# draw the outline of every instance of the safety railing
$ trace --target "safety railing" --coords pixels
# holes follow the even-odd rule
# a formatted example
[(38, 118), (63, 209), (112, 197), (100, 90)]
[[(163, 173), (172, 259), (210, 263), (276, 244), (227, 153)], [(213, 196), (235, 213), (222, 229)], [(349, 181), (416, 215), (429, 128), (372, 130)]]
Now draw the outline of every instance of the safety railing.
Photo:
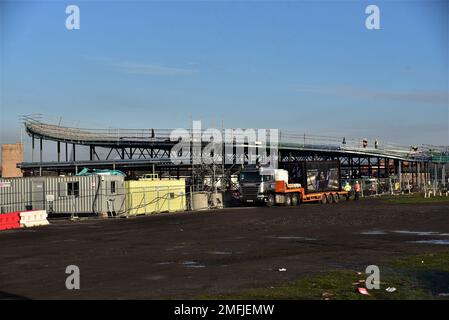
[[(448, 147), (442, 147), (425, 145), (417, 146), (406, 146), (392, 143), (377, 139), (342, 137), (307, 134), (287, 130), (278, 132), (277, 143), (279, 148), (292, 149), (304, 149), (330, 151), (340, 151), (375, 154), (389, 156), (394, 156), (413, 159), (428, 159), (432, 157), (436, 159), (443, 154), (445, 160), (449, 153)], [(31, 116), (23, 116), (23, 120), (28, 133), (48, 139), (85, 143), (114, 143), (118, 144), (123, 143), (165, 143), (170, 140), (173, 129), (158, 129), (154, 128), (140, 129), (114, 129), (110, 128), (102, 129), (91, 129), (57, 125), (43, 122), (40, 118)], [(247, 145), (248, 133), (247, 129), (226, 129), (228, 133), (222, 132), (223, 141), (230, 134), (230, 138), (233, 143), (241, 143)], [(253, 147), (270, 146), (272, 132), (265, 130), (266, 135), (256, 137)], [(187, 139), (194, 142), (206, 131), (202, 130), (186, 129), (189, 134)], [(256, 129), (257, 134), (261, 133)]]

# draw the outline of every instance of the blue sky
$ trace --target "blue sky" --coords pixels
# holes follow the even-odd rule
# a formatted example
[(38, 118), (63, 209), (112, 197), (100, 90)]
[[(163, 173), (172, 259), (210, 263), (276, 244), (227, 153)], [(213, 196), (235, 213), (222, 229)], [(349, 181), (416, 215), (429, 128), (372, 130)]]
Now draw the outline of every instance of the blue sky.
[[(90, 126), (136, 128), (189, 127), (191, 118), (203, 121), (204, 126), (221, 126), (222, 118), (226, 127), (280, 128), (315, 134), (378, 138), (405, 144), (448, 144), (448, 1), (331, 1), (323, 2), (301, 1), (136, 1), (131, 3), (123, 1), (17, 1), (9, 2), (1, 1), (1, 51), (0, 69), (1, 75), (0, 142), (13, 142), (20, 138), (19, 114), (42, 113), (54, 119), (62, 116), (63, 123)], [(65, 27), (65, 9), (71, 3), (80, 7), (81, 29), (68, 31)], [(381, 30), (365, 29), (365, 8), (370, 3), (380, 7)]]

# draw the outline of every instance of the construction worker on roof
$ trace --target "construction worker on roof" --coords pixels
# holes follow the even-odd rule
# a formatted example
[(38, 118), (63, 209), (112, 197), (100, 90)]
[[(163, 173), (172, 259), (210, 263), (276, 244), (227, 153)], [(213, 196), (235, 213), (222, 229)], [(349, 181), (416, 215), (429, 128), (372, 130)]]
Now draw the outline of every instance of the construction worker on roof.
[(354, 200), (358, 200), (360, 195), (361, 189), (361, 187), (358, 181), (356, 181), (354, 185), (354, 189), (355, 195)]

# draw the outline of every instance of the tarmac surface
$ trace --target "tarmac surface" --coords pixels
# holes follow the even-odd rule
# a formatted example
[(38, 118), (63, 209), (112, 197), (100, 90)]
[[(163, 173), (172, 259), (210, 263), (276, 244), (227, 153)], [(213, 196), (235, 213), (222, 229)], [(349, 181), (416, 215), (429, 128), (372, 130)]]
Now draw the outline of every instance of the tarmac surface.
[[(317, 204), (306, 204), (299, 207), (249, 208), (234, 208), (211, 211), (163, 214), (125, 219), (93, 219), (82, 221), (51, 221), (51, 226), (14, 230), (0, 231), (0, 299), (166, 299), (193, 298), (207, 294), (237, 292), (245, 289), (275, 286), (311, 273), (348, 268), (364, 271), (367, 265), (376, 264), (382, 269), (382, 263), (403, 256), (428, 252), (449, 251), (449, 212), (447, 203), (402, 205), (385, 203), (379, 200), (362, 200), (323, 205)], [(65, 272), (68, 265), (77, 265), (80, 270), (80, 290), (67, 290), (65, 284), (67, 276)], [(279, 268), (286, 268), (286, 272), (279, 272)]]

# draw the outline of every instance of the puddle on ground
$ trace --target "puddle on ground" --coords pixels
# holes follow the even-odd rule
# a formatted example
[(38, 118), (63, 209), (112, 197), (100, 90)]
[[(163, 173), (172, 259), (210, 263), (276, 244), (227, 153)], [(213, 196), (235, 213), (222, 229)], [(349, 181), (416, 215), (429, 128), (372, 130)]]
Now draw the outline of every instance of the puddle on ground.
[(167, 251), (176, 250), (185, 248), (185, 246), (183, 245), (176, 245), (178, 246), (174, 246), (172, 247), (166, 248)]
[(392, 232), (403, 234), (417, 235), (421, 236), (438, 235), (442, 235), (438, 232), (428, 231), (418, 231), (400, 230), (396, 230)]
[(155, 263), (158, 265), (169, 265), (174, 263), (175, 262), (167, 261), (163, 261), (165, 262), (161, 262)]
[(212, 251), (208, 252), (209, 254), (220, 255), (230, 255), (235, 254), (238, 252), (228, 251)]
[(374, 230), (370, 230), (362, 232), (359, 234), (366, 235), (384, 235), (390, 233), (388, 232), (395, 233), (405, 235), (429, 236), (449, 236), (449, 233), (443, 233), (432, 231), (419, 231), (401, 230), (387, 231), (375, 229)]
[(435, 239), (433, 240), (424, 240), (412, 241), (413, 243), (428, 244), (445, 245), (449, 245), (449, 240), (441, 240)]
[(362, 232), (359, 234), (366, 235), (383, 235), (388, 233), (382, 230), (371, 230), (369, 231)]
[(285, 240), (298, 240), (313, 241), (317, 240), (317, 239), (309, 237), (295, 236), (279, 236), (275, 237), (269, 237), (271, 238)]
[(202, 268), (206, 267), (206, 266), (195, 261), (185, 261), (181, 263), (184, 266), (190, 268)]

